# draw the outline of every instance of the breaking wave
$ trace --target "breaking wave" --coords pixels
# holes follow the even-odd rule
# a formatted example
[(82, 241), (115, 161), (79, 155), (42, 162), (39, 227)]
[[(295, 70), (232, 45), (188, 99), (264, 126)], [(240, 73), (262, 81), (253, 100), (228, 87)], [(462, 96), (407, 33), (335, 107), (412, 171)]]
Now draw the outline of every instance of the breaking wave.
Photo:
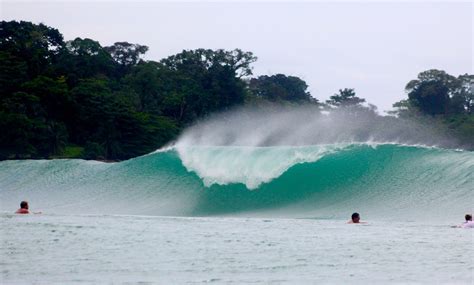
[(31, 207), (48, 213), (71, 214), (122, 214), (192, 216), (227, 215), (332, 218), (347, 218), (354, 210), (371, 219), (401, 219), (412, 220), (427, 219), (458, 220), (465, 212), (472, 211), (474, 183), (474, 153), (430, 147), (410, 146), (394, 144), (375, 144), (357, 143), (304, 146), (278, 146), (266, 147), (244, 146), (185, 146), (175, 147), (119, 163), (105, 163), (77, 160), (4, 161), (0, 163), (0, 211), (13, 212), (21, 199), (30, 201)]

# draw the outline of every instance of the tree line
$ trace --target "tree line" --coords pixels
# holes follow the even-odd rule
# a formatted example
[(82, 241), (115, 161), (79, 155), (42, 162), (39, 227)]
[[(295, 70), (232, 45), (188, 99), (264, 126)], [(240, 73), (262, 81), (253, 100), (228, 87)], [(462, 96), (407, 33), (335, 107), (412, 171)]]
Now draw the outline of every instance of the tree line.
[(408, 82), (405, 88), (408, 98), (400, 101), (393, 104), (394, 110), (390, 113), (402, 118), (420, 121), (426, 121), (427, 116), (430, 120), (430, 123), (434, 123), (438, 128), (443, 129), (445, 133), (458, 141), (460, 146), (470, 150), (474, 150), (474, 75), (470, 74), (465, 74), (455, 77), (441, 70), (431, 69), (418, 74), (417, 78)]
[[(239, 50), (214, 50), (206, 49), (186, 50), (158, 61), (144, 61), (143, 56), (148, 50), (147, 46), (125, 42), (117, 42), (110, 46), (101, 46), (99, 42), (88, 38), (77, 38), (66, 42), (57, 29), (40, 24), (22, 21), (1, 21), (0, 26), (0, 159), (73, 157), (89, 159), (122, 160), (148, 153), (175, 139), (182, 129), (197, 120), (216, 112), (247, 104), (286, 104), (291, 105), (312, 104), (324, 109), (358, 106), (373, 111), (373, 106), (366, 107), (364, 99), (357, 97), (353, 89), (343, 89), (325, 102), (320, 102), (308, 92), (308, 85), (301, 78), (281, 74), (252, 77), (252, 65), (258, 58), (251, 52)], [(428, 116), (442, 117), (450, 126), (468, 139), (474, 132), (472, 128), (473, 97), (472, 93), (473, 75), (451, 76), (442, 71), (432, 70), (420, 73), (419, 78), (407, 84), (408, 99), (395, 104), (397, 116), (405, 117)]]

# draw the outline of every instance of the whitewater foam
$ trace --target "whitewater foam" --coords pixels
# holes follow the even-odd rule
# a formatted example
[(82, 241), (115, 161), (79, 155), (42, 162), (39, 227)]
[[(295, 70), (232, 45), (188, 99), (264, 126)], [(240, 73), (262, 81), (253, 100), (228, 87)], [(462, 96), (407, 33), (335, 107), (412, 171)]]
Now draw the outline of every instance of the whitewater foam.
[(345, 146), (331, 145), (321, 145), (317, 146), (285, 147), (187, 147), (180, 146), (176, 148), (183, 164), (188, 171), (196, 173), (208, 187), (214, 184), (225, 185), (235, 183), (243, 183), (248, 189), (252, 190), (256, 189), (263, 183), (267, 183), (280, 176), (290, 168), (298, 164), (311, 162), (315, 162), (322, 157), (335, 151), (342, 150)]

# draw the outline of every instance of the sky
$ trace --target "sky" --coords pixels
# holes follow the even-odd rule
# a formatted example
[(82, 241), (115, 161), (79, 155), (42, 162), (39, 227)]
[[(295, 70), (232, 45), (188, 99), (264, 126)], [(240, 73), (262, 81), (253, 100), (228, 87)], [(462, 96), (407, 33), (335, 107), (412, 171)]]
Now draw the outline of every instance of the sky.
[(441, 69), (455, 76), (473, 72), (473, 24), (474, 4), (470, 1), (458, 2), (428, 1), (402, 2), (372, 1), (325, 2), (317, 1), (290, 2), (280, 1), (241, 2), (215, 1), (166, 2), (160, 1), (55, 1), (51, 2), (33, 1), (1, 1), (1, 20), (22, 20), (45, 24), (58, 29), (64, 36), (65, 40), (71, 40), (77, 37), (95, 39), (105, 47), (119, 41), (125, 41), (146, 45), (150, 48), (144, 59), (157, 61), (186, 49), (208, 48), (213, 49), (240, 49), (253, 52), (258, 58), (254, 65), (254, 75), (272, 75), (281, 73), (300, 77), (307, 82), (312, 95), (322, 101), (344, 88), (354, 88), (358, 96), (379, 107), (379, 111), (389, 110), (393, 103), (407, 97), (403, 87), (420, 72), (430, 69)]

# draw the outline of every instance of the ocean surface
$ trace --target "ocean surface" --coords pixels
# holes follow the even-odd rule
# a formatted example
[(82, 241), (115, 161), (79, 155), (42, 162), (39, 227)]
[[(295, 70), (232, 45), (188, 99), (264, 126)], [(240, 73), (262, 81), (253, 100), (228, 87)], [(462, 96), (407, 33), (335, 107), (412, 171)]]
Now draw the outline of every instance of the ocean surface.
[[(78, 160), (29, 160), (0, 162), (0, 284), (45, 284), (150, 283), (169, 284), (202, 283), (268, 284), (303, 283), (359, 284), (374, 283), (425, 283), (474, 284), (474, 230), (450, 227), (463, 222), (464, 214), (473, 212), (474, 198), (474, 152), (395, 144), (352, 143), (299, 146), (175, 146), (117, 164)], [(31, 210), (44, 212), (39, 215), (12, 215), (22, 200), (29, 201)], [(359, 212), (367, 224), (359, 225), (345, 224), (353, 212)]]
[(365, 225), (349, 225), (340, 220), (235, 218), (209, 217), (202, 218), (178, 217), (54, 215), (18, 216), (3, 213), (0, 217), (2, 240), (0, 252), (1, 260), (1, 284), (204, 284), (210, 283), (253, 284), (384, 284), (391, 283), (460, 284), (473, 284), (473, 230), (449, 228), (446, 224), (406, 222), (371, 222)]

